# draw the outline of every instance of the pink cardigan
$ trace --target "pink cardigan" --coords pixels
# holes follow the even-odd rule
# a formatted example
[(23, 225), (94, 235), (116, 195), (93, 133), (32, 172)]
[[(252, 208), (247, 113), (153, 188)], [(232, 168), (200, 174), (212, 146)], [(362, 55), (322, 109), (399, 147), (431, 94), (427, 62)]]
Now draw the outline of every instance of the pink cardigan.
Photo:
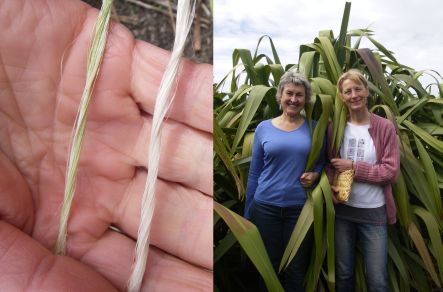
[[(392, 192), (392, 185), (395, 181), (399, 172), (400, 164), (400, 152), (395, 128), (392, 122), (377, 115), (371, 113), (370, 120), (370, 126), (368, 130), (370, 135), (373, 140), (376, 151), (377, 159), (376, 164), (372, 165), (363, 161), (357, 161), (354, 165), (355, 169), (354, 180), (364, 182), (379, 184), (383, 186), (383, 191), (385, 198), (387, 217), (389, 225), (396, 223), (396, 208)], [(331, 164), (327, 163), (325, 169), (329, 179), (330, 183), (332, 183), (335, 171)], [(332, 133), (332, 124), (329, 124), (327, 132), (328, 142), (331, 143)], [(329, 152), (328, 154), (329, 161), (333, 158)]]

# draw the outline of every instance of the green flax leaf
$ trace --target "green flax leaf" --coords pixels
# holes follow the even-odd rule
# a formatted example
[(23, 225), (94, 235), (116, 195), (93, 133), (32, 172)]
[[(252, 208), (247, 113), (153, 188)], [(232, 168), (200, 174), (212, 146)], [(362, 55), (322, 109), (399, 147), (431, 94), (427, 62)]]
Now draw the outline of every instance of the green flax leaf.
[(273, 268), (268, 256), (267, 255), (265, 247), (258, 230), (254, 224), (216, 202), (214, 202), (214, 209), (223, 219), (237, 239), (240, 244), (263, 278), (269, 291), (283, 292), (284, 291)]
[(261, 84), (257, 86), (253, 86), (251, 90), (250, 94), (246, 102), (240, 122), (240, 124), (237, 130), (233, 143), (232, 147), (231, 152), (235, 150), (243, 137), (247, 129), (262, 101), (266, 95), (275, 96), (275, 92), (276, 92), (275, 88), (262, 86)]

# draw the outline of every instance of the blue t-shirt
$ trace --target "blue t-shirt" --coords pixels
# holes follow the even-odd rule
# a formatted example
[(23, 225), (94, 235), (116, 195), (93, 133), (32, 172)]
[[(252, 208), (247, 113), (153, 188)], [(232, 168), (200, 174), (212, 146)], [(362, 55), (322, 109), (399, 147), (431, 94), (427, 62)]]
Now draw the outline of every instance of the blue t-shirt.
[[(300, 176), (304, 173), (309, 152), (311, 148), (311, 137), (308, 120), (305, 120), (301, 126), (291, 131), (286, 131), (278, 128), (273, 125), (271, 120), (265, 120), (258, 125), (255, 132), (252, 150), (252, 158), (249, 171), (245, 208), (245, 217), (250, 219), (249, 208), (252, 200), (262, 203), (283, 207), (301, 205), (306, 201), (306, 192), (300, 182)], [(313, 171), (321, 173), (323, 167), (325, 162), (324, 145), (322, 151)]]

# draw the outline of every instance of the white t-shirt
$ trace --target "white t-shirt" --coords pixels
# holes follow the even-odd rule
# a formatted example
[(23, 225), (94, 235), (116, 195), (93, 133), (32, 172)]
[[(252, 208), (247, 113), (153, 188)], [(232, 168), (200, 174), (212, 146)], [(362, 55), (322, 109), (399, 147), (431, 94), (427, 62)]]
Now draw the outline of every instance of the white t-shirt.
[[(350, 159), (354, 161), (364, 161), (371, 164), (376, 164), (376, 150), (372, 139), (368, 131), (369, 127), (369, 124), (365, 125), (357, 125), (347, 122), (344, 135), (343, 143), (340, 152), (341, 157), (344, 159)], [(350, 206), (360, 208), (375, 208), (383, 206), (385, 203), (382, 186), (377, 184), (358, 182), (354, 180), (348, 202), (344, 203)]]

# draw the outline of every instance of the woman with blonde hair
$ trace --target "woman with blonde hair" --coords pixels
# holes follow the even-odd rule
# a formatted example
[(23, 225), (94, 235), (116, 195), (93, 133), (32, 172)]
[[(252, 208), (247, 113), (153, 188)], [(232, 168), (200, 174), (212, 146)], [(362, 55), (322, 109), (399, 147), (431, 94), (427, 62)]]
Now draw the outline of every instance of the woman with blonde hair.
[[(359, 243), (363, 257), (368, 291), (388, 291), (387, 267), (388, 245), (388, 237), (387, 224), (392, 224), (396, 222), (396, 211), (391, 186), (395, 181), (400, 167), (400, 157), (395, 126), (391, 121), (369, 112), (367, 105), (369, 95), (368, 82), (360, 71), (352, 69), (342, 75), (338, 82), (340, 96), (347, 108), (348, 114), (344, 135), (339, 152), (339, 157), (330, 157), (330, 162), (326, 167), (331, 184), (333, 184), (333, 175), (352, 169), (353, 177), (353, 182), (349, 197), (346, 201), (339, 202), (334, 196), (336, 214), (335, 227), (336, 269), (336, 291), (355, 291), (354, 278), (356, 247)], [(331, 141), (332, 129), (331, 124), (328, 130), (328, 141)], [(338, 186), (333, 185), (332, 188), (336, 197), (339, 190)]]

